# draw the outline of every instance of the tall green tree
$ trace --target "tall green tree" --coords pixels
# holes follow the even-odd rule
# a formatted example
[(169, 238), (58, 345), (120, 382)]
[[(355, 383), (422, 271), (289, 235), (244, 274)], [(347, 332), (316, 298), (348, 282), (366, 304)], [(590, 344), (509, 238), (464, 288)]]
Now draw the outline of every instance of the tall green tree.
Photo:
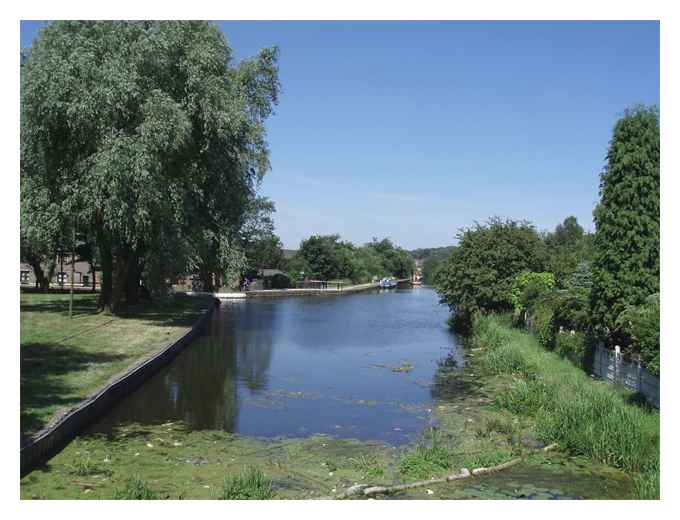
[[(126, 22), (122, 21), (88, 22), (51, 22), (41, 32), (21, 70), (21, 164), (22, 186), (38, 186), (49, 194), (49, 203), (95, 240), (103, 275), (100, 302), (103, 309), (115, 308), (120, 302), (136, 302), (140, 279), (152, 286), (161, 286), (170, 278), (195, 267), (207, 283), (239, 263), (237, 235), (243, 213), (269, 166), (264, 122), (277, 102), (279, 89), (276, 48), (264, 49), (256, 58), (233, 65), (232, 51), (216, 26), (206, 22)], [(42, 224), (32, 215), (25, 216), (35, 227)]]
[(239, 236), (243, 250), (245, 254), (247, 263), (247, 271), (249, 276), (255, 276), (258, 269), (265, 268), (279, 269), (283, 267), (284, 260), (282, 242), (275, 233), (274, 223), (272, 215), (275, 211), (275, 204), (266, 197), (255, 197), (247, 204), (242, 225), (239, 231)]
[(351, 243), (341, 241), (339, 235), (312, 235), (301, 243), (297, 256), (301, 257), (309, 268), (305, 275), (324, 280), (346, 278), (352, 278), (354, 265), (352, 259), (354, 247)]
[(422, 265), (422, 275), (424, 283), (431, 285), (435, 285), (437, 276), (440, 269), (455, 249), (455, 246), (447, 246), (449, 247), (435, 248), (427, 250), (417, 250), (420, 251), (425, 251), (424, 256), (416, 256), (415, 252), (411, 253), (417, 258), (424, 258)]
[(525, 271), (542, 272), (545, 265), (545, 254), (544, 245), (533, 225), (527, 222), (493, 217), (485, 224), (476, 223), (472, 228), (463, 229), (457, 236), (459, 245), (440, 269), (437, 277), (436, 286), (442, 302), (447, 304), (454, 314), (454, 324), (463, 331), (470, 325), (474, 313), (508, 312), (513, 310), (511, 291), (513, 281), (517, 275)]
[(381, 240), (374, 238), (367, 246), (375, 250), (381, 258), (386, 271), (391, 275), (400, 278), (410, 278), (415, 266), (412, 255), (407, 251), (393, 244), (389, 238), (385, 238)]
[(581, 264), (589, 265), (593, 256), (593, 235), (586, 233), (575, 217), (571, 216), (556, 226), (555, 230), (545, 236), (545, 241), (548, 258), (547, 269), (555, 275), (557, 286), (562, 289), (570, 287), (573, 276)]
[(622, 118), (615, 125), (607, 156), (607, 164), (600, 177), (600, 201), (594, 211), (596, 230), (594, 242), (593, 280), (591, 298), (591, 309), (594, 323), (603, 326), (610, 340), (623, 345), (631, 341), (616, 321), (621, 312), (628, 307), (643, 304), (648, 296), (659, 292), (660, 284), (660, 142), (659, 113), (657, 108), (640, 106), (627, 110)]

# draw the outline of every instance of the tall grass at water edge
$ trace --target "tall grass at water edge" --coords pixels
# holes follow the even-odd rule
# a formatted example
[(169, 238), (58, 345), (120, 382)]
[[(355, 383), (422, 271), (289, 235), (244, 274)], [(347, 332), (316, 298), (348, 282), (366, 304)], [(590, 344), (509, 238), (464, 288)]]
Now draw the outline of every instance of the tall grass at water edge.
[(501, 317), (490, 315), (476, 318), (473, 325), (472, 338), (476, 345), (485, 349), (484, 361), (488, 370), (495, 374), (508, 374), (514, 378), (510, 388), (496, 398), (496, 405), (518, 415), (534, 417), (536, 424), (536, 434), (545, 442), (556, 442), (569, 454), (585, 456), (594, 461), (614, 466), (632, 474), (634, 478), (634, 490), (638, 498), (659, 498), (659, 413), (628, 403), (620, 389), (607, 383), (593, 380), (571, 362), (543, 349), (531, 334), (513, 328)]

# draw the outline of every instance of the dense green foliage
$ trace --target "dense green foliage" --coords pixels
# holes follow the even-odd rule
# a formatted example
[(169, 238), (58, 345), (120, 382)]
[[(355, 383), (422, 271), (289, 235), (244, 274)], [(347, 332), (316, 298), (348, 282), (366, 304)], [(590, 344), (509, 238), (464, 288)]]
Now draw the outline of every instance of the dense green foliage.
[(314, 235), (301, 242), (297, 255), (303, 259), (306, 266), (305, 275), (311, 278), (323, 280), (350, 278), (353, 270), (352, 261), (352, 253), (355, 247), (349, 242), (340, 241), (340, 235)]
[(626, 334), (635, 350), (640, 356), (646, 367), (653, 373), (658, 375), (660, 371), (660, 301), (659, 294), (655, 294), (648, 297), (643, 304), (627, 306), (618, 317), (616, 324), (618, 329)]
[(516, 276), (513, 280), (510, 292), (510, 299), (516, 313), (526, 309), (535, 300), (544, 294), (551, 292), (555, 286), (555, 276), (549, 272), (538, 273), (525, 271)]
[(56, 228), (67, 238), (74, 226), (96, 243), (103, 275), (100, 305), (106, 309), (137, 300), (140, 279), (149, 287), (162, 289), (170, 278), (197, 271), (209, 290), (218, 279), (244, 269), (246, 260), (238, 245), (238, 234), (246, 208), (269, 166), (264, 123), (278, 99), (277, 49), (265, 49), (255, 58), (233, 65), (232, 52), (218, 28), (207, 22), (66, 21), (49, 23), (40, 33), (21, 69), (21, 170), (22, 234), (28, 245), (22, 249), (43, 252)]
[(405, 250), (396, 246), (387, 238), (380, 240), (375, 238), (369, 243), (365, 247), (373, 250), (381, 259), (385, 271), (391, 275), (401, 279), (410, 277), (414, 268), (414, 262), (412, 256)]
[[(574, 276), (578, 272), (578, 276), (583, 276), (592, 261), (593, 251), (593, 235), (585, 233), (575, 217), (569, 216), (562, 223), (558, 224), (553, 232), (547, 234), (544, 239), (547, 252), (547, 269), (555, 275), (557, 287), (563, 289), (571, 287), (575, 280)], [(589, 283), (585, 281), (575, 283)]]
[(627, 111), (615, 126), (607, 157), (607, 164), (600, 177), (600, 202), (594, 212), (596, 230), (594, 243), (593, 282), (591, 301), (594, 322), (600, 325), (605, 336), (614, 343), (638, 349), (629, 335), (617, 325), (617, 318), (629, 305), (641, 305), (649, 295), (659, 293), (660, 257), (660, 141), (659, 114), (657, 108), (638, 107)]
[(475, 313), (500, 312), (513, 310), (513, 305), (510, 297), (511, 287), (515, 276), (524, 271), (542, 271), (545, 263), (544, 246), (534, 227), (527, 222), (492, 218), (485, 225), (477, 224), (473, 227), (463, 230), (458, 236), (458, 246), (440, 270), (436, 286), (443, 303), (447, 303), (456, 316), (460, 327), (465, 328)]
[(239, 233), (240, 243), (246, 257), (246, 274), (250, 277), (256, 276), (259, 269), (281, 269), (284, 265), (283, 246), (281, 241), (274, 231), (274, 225), (272, 216), (275, 211), (275, 206), (273, 202), (264, 197), (255, 197), (246, 206), (242, 224)]
[(374, 238), (372, 242), (360, 247), (356, 246), (350, 242), (340, 240), (340, 235), (314, 235), (303, 241), (296, 255), (288, 261), (287, 267), (292, 279), (297, 279), (300, 272), (304, 272), (306, 277), (320, 280), (343, 279), (349, 279), (355, 282), (363, 282), (387, 276), (394, 276), (398, 278), (409, 278), (413, 270), (413, 260), (408, 252), (396, 246), (388, 239), (378, 240)]
[(658, 489), (649, 491), (654, 481), (658, 482), (659, 460), (659, 414), (628, 403), (616, 387), (589, 379), (587, 375), (570, 363), (539, 347), (534, 337), (505, 325), (495, 316), (479, 316), (475, 319), (473, 337), (476, 343), (486, 349), (485, 360), (492, 372), (515, 376), (508, 391), (499, 395), (496, 402), (498, 406), (512, 413), (533, 418), (540, 438), (547, 443), (556, 442), (570, 454), (585, 456), (595, 461), (615, 466), (636, 475), (637, 489), (645, 489), (643, 498), (658, 497)]
[(581, 365), (588, 349), (600, 338), (610, 345), (621, 345), (627, 354), (636, 354), (655, 375), (660, 372), (659, 349), (659, 117), (657, 108), (638, 107), (627, 111), (615, 127), (608, 154), (608, 163), (601, 177), (600, 188), (601, 200), (594, 212), (597, 233), (588, 235), (573, 216), (568, 217), (552, 231), (539, 238), (528, 223), (494, 219), (484, 226), (478, 225), (459, 234), (459, 245), (438, 272), (436, 286), (443, 300), (453, 311), (452, 326), (465, 329), (475, 313), (515, 311), (515, 323), (528, 326), (536, 335), (540, 345), (555, 350)]
[(447, 246), (449, 247), (431, 248), (413, 250), (411, 253), (414, 258), (422, 260), (422, 272), (423, 282), (429, 285), (435, 285), (438, 272), (448, 257), (452, 254), (455, 249), (455, 246)]

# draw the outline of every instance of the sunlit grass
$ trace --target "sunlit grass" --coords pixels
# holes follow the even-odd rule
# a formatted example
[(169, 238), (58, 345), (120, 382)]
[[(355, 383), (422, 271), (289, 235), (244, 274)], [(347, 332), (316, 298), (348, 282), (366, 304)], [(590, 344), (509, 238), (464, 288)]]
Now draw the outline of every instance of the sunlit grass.
[(495, 374), (510, 374), (515, 377), (508, 391), (497, 396), (496, 405), (515, 414), (535, 418), (537, 434), (545, 442), (558, 442), (561, 448), (571, 454), (585, 456), (597, 462), (610, 465), (638, 475), (636, 490), (643, 496), (654, 494), (654, 467), (658, 478), (659, 448), (659, 412), (629, 404), (620, 390), (609, 384), (592, 380), (581, 370), (568, 361), (541, 348), (530, 334), (511, 328), (493, 316), (483, 316), (474, 321), (474, 341), (486, 349), (487, 368)]
[(233, 477), (227, 477), (224, 481), (221, 498), (225, 500), (265, 500), (273, 498), (274, 493), (271, 481), (267, 480), (261, 470), (250, 468), (243, 471), (240, 475)]

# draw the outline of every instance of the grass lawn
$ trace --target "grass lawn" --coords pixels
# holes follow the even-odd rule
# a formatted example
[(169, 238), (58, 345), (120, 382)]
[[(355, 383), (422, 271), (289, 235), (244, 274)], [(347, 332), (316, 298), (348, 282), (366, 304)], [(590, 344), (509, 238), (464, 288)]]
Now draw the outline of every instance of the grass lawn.
[(206, 299), (177, 296), (161, 302), (141, 304), (118, 315), (106, 315), (97, 312), (97, 294), (74, 294), (73, 318), (68, 317), (69, 294), (22, 293), (20, 302), (21, 416), (21, 433), (22, 441), (43, 428), (58, 411), (69, 409), (135, 361), (161, 348), (188, 330), (208, 303)]

